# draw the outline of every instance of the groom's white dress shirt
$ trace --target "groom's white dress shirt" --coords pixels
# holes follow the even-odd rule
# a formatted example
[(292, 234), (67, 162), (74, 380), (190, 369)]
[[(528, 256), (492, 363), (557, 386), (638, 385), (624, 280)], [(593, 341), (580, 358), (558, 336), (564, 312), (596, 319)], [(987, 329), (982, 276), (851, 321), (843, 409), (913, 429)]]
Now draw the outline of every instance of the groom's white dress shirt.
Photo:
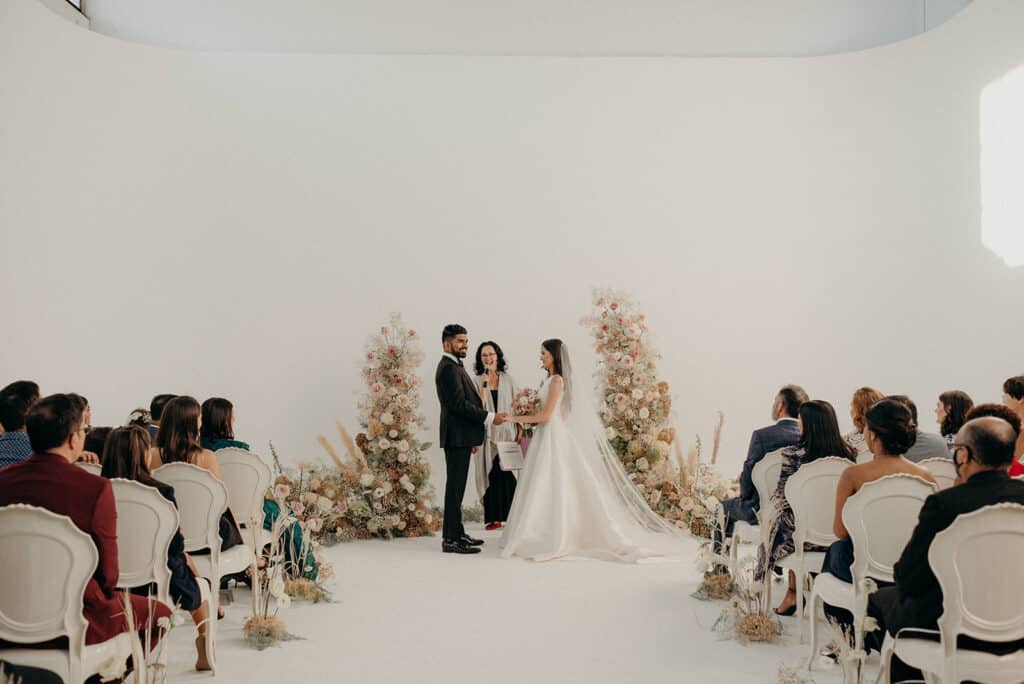
[[(466, 369), (461, 360), (451, 353), (443, 352), (443, 356), (453, 360), (463, 369), (463, 371), (475, 387), (476, 383)], [(494, 419), (495, 415), (493, 412), (488, 412), (487, 416), (484, 422), (484, 427), (490, 427)]]

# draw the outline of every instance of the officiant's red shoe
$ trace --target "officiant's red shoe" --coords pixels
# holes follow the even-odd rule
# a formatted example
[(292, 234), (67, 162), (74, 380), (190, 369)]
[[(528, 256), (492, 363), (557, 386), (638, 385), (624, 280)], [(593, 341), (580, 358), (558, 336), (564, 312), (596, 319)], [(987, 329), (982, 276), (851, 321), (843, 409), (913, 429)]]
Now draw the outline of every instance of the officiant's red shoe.
[(503, 527), (503, 523), (499, 522), (494, 522), (492, 523), (488, 523), (485, 527), (485, 531), (492, 531), (500, 529)]

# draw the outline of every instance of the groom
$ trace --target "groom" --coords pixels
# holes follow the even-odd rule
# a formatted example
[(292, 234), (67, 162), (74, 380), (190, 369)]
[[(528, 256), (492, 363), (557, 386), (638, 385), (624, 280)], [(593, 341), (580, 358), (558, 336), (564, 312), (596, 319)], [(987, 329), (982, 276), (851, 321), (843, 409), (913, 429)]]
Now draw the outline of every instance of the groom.
[(471, 455), (485, 439), (485, 426), (502, 424), (508, 416), (503, 413), (490, 413), (485, 410), (475, 384), (464, 367), (462, 359), (467, 356), (468, 338), (466, 329), (460, 325), (450, 324), (443, 329), (442, 340), (444, 353), (438, 365), (435, 376), (436, 389), (441, 406), (440, 421), (440, 444), (444, 451), (446, 462), (446, 479), (442, 550), (446, 553), (470, 554), (479, 553), (483, 541), (468, 537), (463, 526), (461, 509), (467, 481)]

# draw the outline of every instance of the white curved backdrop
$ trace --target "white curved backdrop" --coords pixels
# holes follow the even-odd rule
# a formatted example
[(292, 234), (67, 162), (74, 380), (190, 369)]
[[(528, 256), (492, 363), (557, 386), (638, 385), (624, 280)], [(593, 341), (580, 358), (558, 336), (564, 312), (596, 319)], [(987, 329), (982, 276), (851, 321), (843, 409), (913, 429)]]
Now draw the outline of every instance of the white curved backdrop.
[[(36, 378), (46, 392), (78, 390), (91, 398), (95, 425), (118, 423), (158, 391), (227, 396), (236, 402), (239, 436), (263, 451), (271, 438), (287, 460), (317, 458), (316, 436), (339, 418), (351, 426), (363, 338), (397, 308), (433, 345), (444, 322), (463, 321), (476, 341), (490, 336), (504, 344), (519, 382), (537, 382), (536, 344), (557, 334), (582, 350), (587, 341), (576, 320), (586, 312), (591, 285), (626, 287), (640, 299), (665, 358), (661, 368), (677, 392), (678, 422), (688, 441), (699, 430), (707, 440), (715, 409), (726, 411), (725, 470), (738, 468), (751, 427), (764, 422), (776, 386), (795, 381), (845, 414), (849, 393), (861, 383), (915, 396), (927, 423), (937, 393), (956, 386), (982, 399), (998, 399), (1001, 380), (1024, 369), (1020, 354), (1022, 269), (1011, 270), (980, 242), (979, 99), (985, 86), (1024, 62), (1024, 5), (1013, 0), (978, 1), (947, 24), (919, 38), (870, 52), (822, 59), (760, 60), (395, 57), (194, 53), (137, 46), (75, 28), (31, 0), (0, 3), (0, 197), (5, 305), (0, 380)], [(427, 416), (436, 420), (436, 403), (428, 393)]]

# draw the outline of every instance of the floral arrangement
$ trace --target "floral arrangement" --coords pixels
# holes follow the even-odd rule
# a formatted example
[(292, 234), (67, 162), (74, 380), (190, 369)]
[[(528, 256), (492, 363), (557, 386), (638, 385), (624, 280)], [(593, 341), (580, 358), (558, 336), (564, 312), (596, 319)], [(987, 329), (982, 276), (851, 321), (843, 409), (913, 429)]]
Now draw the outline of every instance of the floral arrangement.
[(733, 595), (729, 606), (724, 609), (711, 629), (724, 638), (734, 638), (745, 644), (753, 642), (773, 642), (782, 636), (783, 632), (781, 621), (763, 603), (762, 583), (754, 580), (756, 560), (747, 556), (741, 562), (736, 575), (733, 579)]
[[(539, 394), (536, 389), (529, 388), (525, 388), (516, 393), (511, 404), (511, 409), (514, 416), (527, 416), (539, 413), (542, 407)], [(522, 425), (524, 435), (532, 435), (535, 427), (534, 425)]]
[[(275, 483), (275, 496), (283, 501), (293, 516), (302, 522), (314, 544), (314, 556), (319, 546), (361, 539), (423, 536), (439, 531), (442, 521), (441, 510), (433, 504), (434, 492), (429, 482), (430, 468), (424, 452), (431, 446), (416, 435), (426, 424), (420, 412), (420, 382), (415, 372), (423, 359), (416, 332), (403, 326), (400, 316), (395, 315), (367, 344), (362, 372), (367, 390), (359, 402), (359, 420), (363, 430), (353, 439), (339, 422), (337, 427), (347, 459), (343, 458), (326, 437), (319, 435), (318, 440), (333, 463), (300, 463), (297, 469), (284, 469), (274, 455), (279, 475)], [(324, 579), (324, 568), (321, 561), (320, 578)]]
[[(279, 611), (290, 606), (291, 598), (285, 590), (285, 584), (288, 578), (288, 571), (284, 546), (291, 520), (288, 516), (279, 515), (272, 525), (269, 554), (254, 559), (249, 571), (253, 577), (252, 588), (252, 612), (243, 623), (243, 633), (248, 644), (258, 650), (262, 650), (281, 641), (294, 638), (288, 632), (283, 622), (277, 615)], [(260, 568), (260, 558), (266, 560), (266, 567)]]

